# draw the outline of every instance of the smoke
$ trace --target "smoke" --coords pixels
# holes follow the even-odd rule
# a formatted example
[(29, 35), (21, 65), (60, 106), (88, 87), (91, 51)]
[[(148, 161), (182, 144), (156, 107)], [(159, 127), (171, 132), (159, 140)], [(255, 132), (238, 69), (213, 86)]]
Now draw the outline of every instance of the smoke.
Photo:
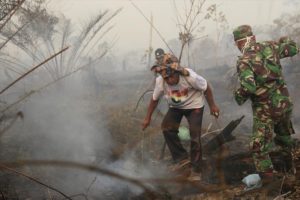
[[(149, 177), (147, 178), (160, 177), (165, 171), (160, 167), (159, 171), (162, 173), (157, 173), (158, 169), (150, 167), (146, 165), (141, 165), (135, 153), (136, 149), (128, 149), (119, 160), (111, 161), (112, 150), (117, 145), (106, 126), (107, 124), (107, 113), (104, 113), (103, 107), (107, 107), (118, 104), (125, 103), (127, 98), (110, 101), (115, 98), (111, 96), (104, 98), (108, 93), (118, 94), (124, 92), (123, 88), (115, 87), (107, 88), (103, 82), (97, 75), (84, 70), (83, 72), (67, 78), (32, 96), (20, 109), (24, 115), (24, 119), (17, 122), (14, 127), (2, 137), (2, 149), (9, 149), (9, 152), (1, 153), (1, 159), (10, 161), (27, 159), (34, 160), (51, 160), (72, 161), (94, 166), (98, 166), (122, 175), (134, 178)], [(58, 189), (66, 194), (85, 194), (96, 199), (100, 196), (113, 196), (117, 199), (121, 198), (126, 193), (136, 195), (142, 192), (141, 188), (127, 182), (107, 176), (76, 169), (50, 166), (44, 167), (29, 167), (18, 169)], [(25, 192), (17, 194), (22, 198), (44, 198), (46, 189), (38, 184), (11, 175), (10, 180), (11, 187)], [(107, 76), (104, 83), (113, 79)], [(52, 195), (58, 195), (52, 192)], [(132, 85), (137, 84), (132, 82)]]

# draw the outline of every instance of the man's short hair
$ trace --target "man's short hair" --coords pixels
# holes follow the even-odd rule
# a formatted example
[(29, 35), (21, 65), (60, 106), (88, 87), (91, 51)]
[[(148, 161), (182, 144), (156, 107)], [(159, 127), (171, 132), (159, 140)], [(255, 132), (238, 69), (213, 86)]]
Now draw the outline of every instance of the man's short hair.
[(163, 57), (165, 53), (163, 49), (159, 48), (155, 50), (155, 58), (158, 59), (162, 58), (162, 55)]

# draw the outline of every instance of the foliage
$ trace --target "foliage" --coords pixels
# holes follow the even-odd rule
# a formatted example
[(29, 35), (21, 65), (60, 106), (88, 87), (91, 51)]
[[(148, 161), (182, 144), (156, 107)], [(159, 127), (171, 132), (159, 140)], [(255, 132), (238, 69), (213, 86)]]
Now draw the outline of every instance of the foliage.
[[(49, 63), (45, 65), (46, 70), (53, 80), (56, 80), (65, 75), (77, 69), (85, 63), (91, 62), (90, 58), (93, 57), (92, 62), (100, 58), (98, 55), (103, 55), (110, 47), (106, 45), (106, 48), (97, 48), (97, 45), (103, 47), (102, 43), (106, 34), (114, 27), (108, 24), (121, 10), (121, 9), (111, 12), (109, 10), (101, 11), (95, 16), (90, 19), (82, 29), (81, 31), (77, 32), (73, 31), (73, 25), (70, 20), (65, 18), (63, 15), (59, 16), (49, 12), (46, 8), (45, 0), (36, 0), (34, 1), (27, 1), (16, 14), (16, 16), (4, 29), (0, 34), (5, 38), (10, 39), (12, 47), (19, 49), (23, 53), (20, 55), (26, 55), (35, 62), (40, 62), (50, 55), (68, 45), (71, 45), (71, 50), (64, 54), (54, 59)], [(22, 63), (19, 56), (18, 58), (9, 55), (11, 60), (17, 59), (19, 63)], [(11, 34), (15, 37), (10, 38)], [(15, 68), (19, 68), (19, 66), (14, 66)]]
[[(203, 37), (203, 32), (205, 31), (204, 20), (211, 20), (216, 23), (217, 39), (217, 44), (220, 36), (220, 30), (228, 28), (227, 20), (223, 12), (217, 10), (217, 5), (215, 4), (209, 5), (206, 9), (206, 11), (204, 11), (206, 4), (207, 0), (190, 0), (185, 5), (185, 12), (183, 16), (180, 15), (174, 0), (174, 4), (177, 11), (177, 20), (178, 26), (180, 30), (179, 35), (179, 39), (181, 42), (181, 50), (179, 60), (181, 60), (182, 54), (185, 47), (187, 45), (189, 46), (192, 42)], [(189, 50), (188, 53), (189, 55)]]

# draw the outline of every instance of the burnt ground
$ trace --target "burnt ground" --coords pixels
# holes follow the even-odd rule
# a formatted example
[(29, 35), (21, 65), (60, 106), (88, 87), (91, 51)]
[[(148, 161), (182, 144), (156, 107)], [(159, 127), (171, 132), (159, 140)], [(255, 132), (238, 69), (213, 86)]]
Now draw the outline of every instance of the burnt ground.
[(294, 161), (296, 172), (294, 171), (290, 164), (290, 158), (278, 152), (271, 153), (273, 162), (277, 171), (275, 178), (266, 183), (264, 182), (262, 187), (248, 191), (244, 190), (245, 186), (241, 181), (244, 176), (255, 172), (250, 153), (241, 153), (234, 155), (228, 155), (228, 148), (224, 147), (220, 148), (216, 155), (214, 151), (214, 156), (208, 160), (205, 161), (201, 182), (191, 182), (186, 179), (190, 171), (190, 167), (188, 166), (171, 175), (172, 177), (176, 176), (179, 178), (169, 183), (157, 186), (155, 186), (161, 190), (153, 193), (145, 193), (132, 199), (181, 199), (185, 200), (202, 199), (206, 200), (211, 199), (232, 199), (236, 200), (241, 199), (291, 199), (295, 200), (300, 198), (300, 146), (294, 150)]
[[(248, 153), (248, 145), (251, 132), (251, 112), (249, 103), (239, 108), (232, 99), (232, 93), (226, 86), (226, 81), (220, 81), (220, 76), (216, 76), (215, 71), (211, 70), (205, 74), (212, 84), (216, 100), (221, 110), (220, 118), (217, 123), (209, 114), (206, 107), (203, 124), (203, 133), (207, 132), (208, 126), (212, 124), (210, 131), (223, 127), (231, 121), (245, 115), (245, 119), (241, 123), (233, 132), (235, 139), (222, 146), (220, 151), (206, 152), (203, 177), (203, 183), (191, 183), (184, 180), (190, 170), (185, 171), (178, 179), (160, 183), (153, 183), (154, 190), (150, 193), (134, 194), (129, 191), (122, 191), (118, 194), (109, 193), (109, 198), (96, 196), (97, 197), (88, 196), (88, 199), (186, 199), (272, 199), (280, 195), (288, 193), (284, 198), (289, 199), (300, 199), (300, 149), (295, 152), (297, 175), (291, 176), (284, 173), (288, 170), (284, 157), (274, 155), (274, 161), (278, 162), (279, 180), (273, 184), (247, 193), (243, 192), (244, 186), (241, 181), (244, 176), (255, 171)], [(153, 123), (145, 132), (141, 131), (141, 123), (146, 111), (150, 95), (146, 94), (136, 109), (136, 103), (143, 92), (147, 89), (153, 77), (148, 72), (137, 72), (139, 73), (125, 72), (114, 74), (99, 74), (87, 90), (91, 91), (92, 101), (96, 99), (99, 105), (93, 109), (92, 117), (98, 117), (101, 113), (106, 115), (105, 122), (107, 129), (116, 142), (116, 147), (107, 152), (96, 155), (97, 160), (101, 161), (102, 154), (110, 154), (111, 160), (119, 160), (124, 152), (136, 151), (137, 160), (144, 159), (140, 152), (147, 152), (148, 162), (154, 165), (161, 162), (169, 163), (171, 159), (167, 149), (164, 160), (157, 161), (163, 144), (163, 140), (160, 130), (160, 121), (166, 108), (162, 101), (158, 112), (154, 113)], [(45, 188), (35, 184), (28, 185), (29, 181), (15, 176), (11, 173), (0, 172), (0, 199), (50, 199), (48, 192)], [(16, 145), (7, 144), (2, 138), (0, 149), (0, 159), (9, 160), (29, 158), (31, 153), (21, 142), (25, 140), (29, 144), (37, 138), (25, 138), (20, 134), (16, 140), (21, 141)], [(293, 99), (297, 99), (300, 94), (295, 85), (299, 85), (299, 79), (295, 76), (286, 76), (290, 78), (290, 91)], [(295, 136), (299, 137), (298, 129), (300, 117), (300, 104), (294, 101), (295, 105), (293, 120), (296, 132)], [(25, 168), (34, 176), (45, 176), (43, 170)], [(60, 182), (64, 185), (64, 180), (57, 178), (54, 183)], [(33, 197), (31, 191), (39, 191), (38, 195)], [(142, 151), (140, 145), (143, 138), (144, 144)], [(211, 138), (205, 137), (202, 142), (206, 142)], [(170, 174), (171, 178), (176, 178), (177, 174)], [(53, 199), (61, 199), (61, 196), (53, 196)], [(47, 176), (52, 177), (50, 172)], [(145, 138), (141, 137), (143, 132)], [(86, 99), (91, 98), (87, 95)], [(86, 199), (82, 197), (77, 199)]]
[[(234, 130), (233, 135), (237, 138), (223, 146), (220, 152), (213, 155), (208, 152), (204, 157), (206, 158), (205, 170), (203, 184), (194, 185), (189, 183), (158, 186), (163, 192), (154, 193), (157, 195), (156, 199), (275, 199), (279, 199), (280, 195), (284, 195), (285, 199), (300, 199), (300, 152), (298, 148), (294, 156), (295, 162), (295, 168), (298, 169), (296, 174), (286, 173), (290, 170), (289, 162), (286, 156), (274, 153), (272, 156), (273, 161), (276, 165), (276, 169), (278, 172), (278, 177), (274, 183), (265, 186), (259, 189), (247, 192), (242, 192), (245, 186), (241, 181), (246, 175), (255, 172), (250, 155), (248, 151), (249, 138), (251, 134), (252, 115), (249, 103), (241, 107), (236, 105), (233, 99), (231, 90), (227, 88), (227, 79), (223, 82), (217, 74), (219, 70), (210, 69), (209, 71), (203, 71), (204, 76), (208, 78), (213, 88), (216, 101), (219, 105), (221, 110), (221, 115), (218, 124), (209, 116), (207, 107), (205, 113), (203, 127), (203, 132), (207, 132), (206, 128), (212, 123), (212, 129), (216, 129), (229, 123), (231, 120), (236, 119), (244, 115), (246, 116), (239, 126)], [(300, 106), (295, 100), (300, 94), (295, 86), (300, 82), (293, 73), (287, 73), (285, 77), (287, 81), (292, 98), (295, 102), (293, 120), (296, 133), (294, 137), (299, 138), (298, 126), (299, 127)], [(160, 139), (157, 145), (153, 144), (154, 158), (156, 158), (162, 143)], [(145, 194), (133, 199), (152, 199), (155, 197)], [(157, 117), (157, 128), (159, 124), (161, 118)], [(210, 138), (204, 138), (205, 143)], [(147, 105), (143, 105), (145, 110)], [(223, 81), (225, 77), (221, 76)], [(159, 128), (155, 130), (153, 131), (159, 131)], [(223, 74), (225, 74), (226, 68)], [(174, 177), (174, 174), (170, 176)]]

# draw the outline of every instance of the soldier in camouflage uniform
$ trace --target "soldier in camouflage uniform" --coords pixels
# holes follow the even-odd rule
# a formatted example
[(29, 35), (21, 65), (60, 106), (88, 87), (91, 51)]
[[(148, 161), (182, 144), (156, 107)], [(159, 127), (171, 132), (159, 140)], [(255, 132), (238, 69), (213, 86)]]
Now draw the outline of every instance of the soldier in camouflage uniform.
[(234, 29), (233, 33), (235, 42), (242, 54), (238, 59), (237, 64), (237, 70), (241, 87), (234, 91), (234, 96), (237, 103), (241, 105), (248, 99), (252, 101), (253, 119), (253, 134), (251, 140), (250, 147), (253, 153), (253, 158), (257, 171), (263, 174), (272, 174), (273, 170), (273, 166), (269, 154), (270, 150), (273, 145), (273, 141), (272, 134), (275, 133), (274, 141), (284, 149), (290, 151), (293, 145), (293, 141), (291, 136), (294, 132), (290, 118), (291, 116), (293, 105), (289, 95), (288, 90), (282, 72), (282, 67), (280, 63), (280, 59), (296, 55), (299, 51), (299, 49), (293, 40), (287, 37), (280, 38), (278, 42), (272, 41), (257, 43), (253, 34), (250, 26), (246, 25), (242, 25)]

